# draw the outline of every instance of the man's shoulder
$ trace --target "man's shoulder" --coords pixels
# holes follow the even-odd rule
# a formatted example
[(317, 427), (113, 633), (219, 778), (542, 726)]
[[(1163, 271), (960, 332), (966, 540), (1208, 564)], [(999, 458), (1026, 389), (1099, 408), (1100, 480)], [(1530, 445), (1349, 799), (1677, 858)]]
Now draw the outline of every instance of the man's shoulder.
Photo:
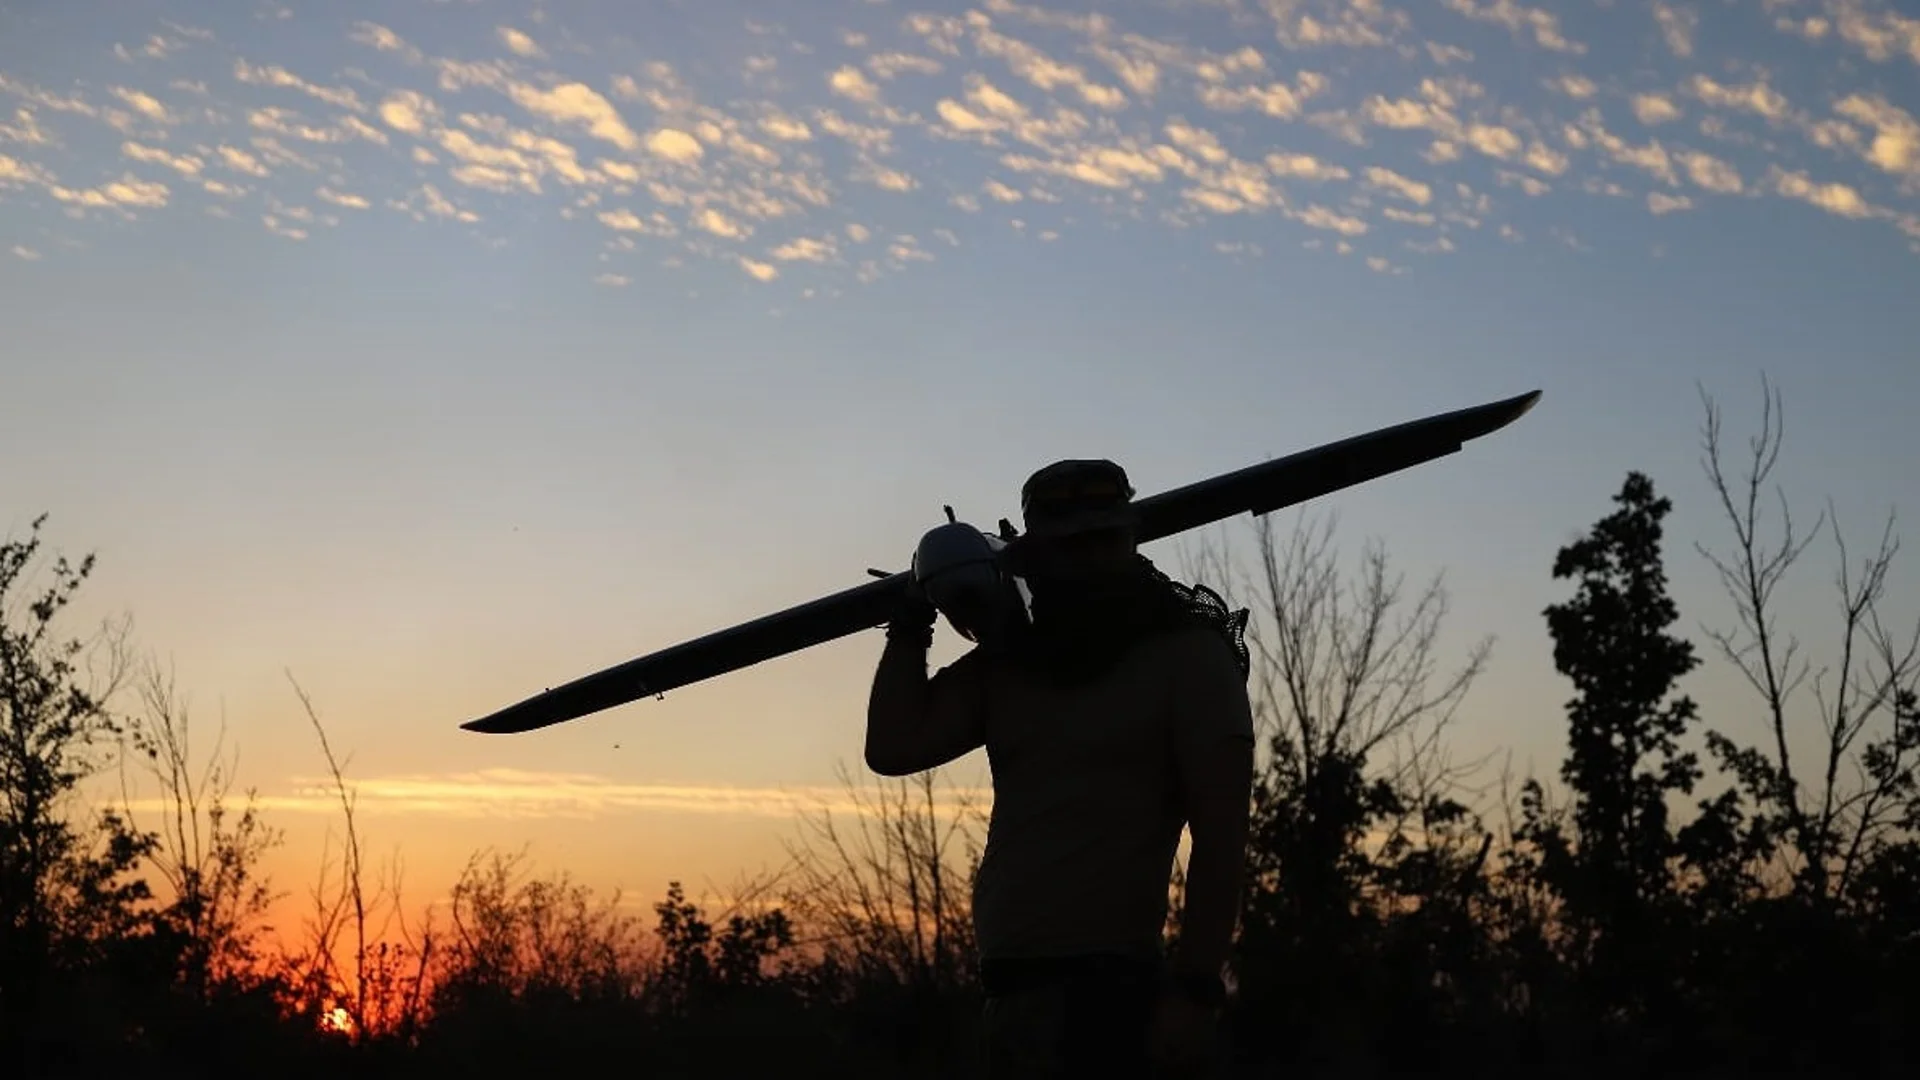
[(1156, 645), (1161, 659), (1166, 663), (1208, 669), (1232, 668), (1237, 677), (1240, 673), (1239, 657), (1227, 629), (1197, 615), (1188, 615), (1179, 619), (1157, 638)]

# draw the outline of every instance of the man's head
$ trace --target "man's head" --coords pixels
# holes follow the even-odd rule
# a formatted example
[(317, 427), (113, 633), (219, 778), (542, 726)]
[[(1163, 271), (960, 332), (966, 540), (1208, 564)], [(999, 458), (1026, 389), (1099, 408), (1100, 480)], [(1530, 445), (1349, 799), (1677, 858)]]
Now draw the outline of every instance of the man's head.
[(1019, 543), (1021, 572), (1029, 578), (1061, 580), (1096, 578), (1113, 574), (1131, 565), (1136, 549), (1136, 518), (1132, 502), (1133, 490), (1122, 467), (1109, 460), (1066, 459), (1036, 471), (1023, 486), (1021, 496), (1025, 533)]

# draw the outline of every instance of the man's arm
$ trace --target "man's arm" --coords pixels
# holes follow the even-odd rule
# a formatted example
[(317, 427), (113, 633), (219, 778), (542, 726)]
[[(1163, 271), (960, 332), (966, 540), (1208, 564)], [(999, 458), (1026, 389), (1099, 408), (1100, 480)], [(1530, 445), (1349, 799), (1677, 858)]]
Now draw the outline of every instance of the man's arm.
[(1184, 908), (1176, 964), (1177, 973), (1219, 976), (1227, 962), (1238, 914), (1249, 826), (1254, 759), (1254, 736), (1250, 704), (1244, 679), (1229, 646), (1210, 632), (1197, 633), (1182, 657), (1187, 667), (1176, 681), (1174, 746), (1191, 839)]
[(883, 776), (904, 776), (945, 765), (983, 744), (985, 731), (982, 658), (977, 649), (928, 678), (926, 653), (931, 641), (931, 620), (923, 633), (916, 625), (891, 629), (870, 692), (864, 754), (869, 769)]

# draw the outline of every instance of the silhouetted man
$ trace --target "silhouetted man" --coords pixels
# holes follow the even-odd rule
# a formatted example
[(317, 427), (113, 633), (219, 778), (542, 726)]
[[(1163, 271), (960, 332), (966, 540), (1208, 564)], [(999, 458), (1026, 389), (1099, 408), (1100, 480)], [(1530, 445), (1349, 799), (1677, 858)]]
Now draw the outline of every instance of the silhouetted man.
[[(1031, 623), (1004, 641), (980, 645), (929, 678), (926, 655), (937, 613), (923, 598), (911, 597), (890, 624), (870, 699), (864, 757), (872, 770), (893, 777), (935, 768), (985, 745), (993, 776), (994, 807), (972, 900), (986, 1004), (988, 1067), (993, 1077), (1153, 1076), (1156, 1065), (1194, 1068), (1209, 1058), (1239, 897), (1249, 812), (1254, 749), (1241, 623), (1212, 592), (1174, 584), (1137, 553), (1131, 488), (1123, 469), (1108, 461), (1063, 461), (1036, 472), (1022, 489), (1025, 533), (1008, 548), (1009, 561), (1031, 589)], [(1184, 915), (1174, 956), (1162, 956), (1171, 873), (1183, 824), (1192, 832)]]

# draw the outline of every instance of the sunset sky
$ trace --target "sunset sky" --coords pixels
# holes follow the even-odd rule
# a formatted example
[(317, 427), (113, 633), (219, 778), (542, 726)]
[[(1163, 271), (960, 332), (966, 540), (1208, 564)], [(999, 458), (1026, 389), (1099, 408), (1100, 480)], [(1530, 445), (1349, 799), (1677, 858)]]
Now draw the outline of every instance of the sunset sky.
[[(374, 852), (402, 851), (420, 890), (442, 889), (474, 847), (530, 845), (534, 861), (651, 901), (674, 875), (696, 884), (778, 861), (792, 809), (857, 765), (876, 631), (535, 735), (481, 737), (456, 725), (589, 671), (897, 569), (945, 503), (982, 526), (1014, 514), (1026, 473), (1060, 456), (1112, 456), (1145, 494), (1350, 434), (1538, 388), (1545, 399), (1527, 419), (1455, 457), (1327, 499), (1349, 548), (1378, 535), (1413, 579), (1445, 569), (1454, 594), (1448, 649), (1496, 634), (1493, 666), (1461, 715), (1458, 757), (1510, 750), (1519, 769), (1557, 767), (1564, 697), (1539, 611), (1569, 591), (1548, 577), (1554, 550), (1604, 513), (1626, 470), (1643, 469), (1677, 502), (1668, 549), (1688, 633), (1730, 617), (1693, 542), (1725, 542), (1698, 465), (1699, 383), (1723, 401), (1735, 449), (1755, 427), (1764, 372), (1787, 402), (1785, 483), (1808, 521), (1828, 496), (1859, 547), (1920, 493), (1920, 17), (1880, 0), (1517, 3), (1513, 0), (1134, 0), (1128, 3), (682, 2), (95, 3), (0, 7), (0, 532), (17, 537), (44, 511), (51, 545), (101, 559), (79, 618), (131, 613), (142, 648), (169, 660), (208, 734), (221, 721), (289, 841), (274, 866), (289, 889), (308, 879), (331, 804), (310, 789), (324, 767), (286, 672), (312, 696), (359, 789)], [(1786, 597), (1816, 648), (1831, 629), (1826, 543)], [(1691, 684), (1712, 718), (1745, 733), (1740, 687), (1713, 661)], [(1173, 542), (1148, 553), (1178, 571)]]

